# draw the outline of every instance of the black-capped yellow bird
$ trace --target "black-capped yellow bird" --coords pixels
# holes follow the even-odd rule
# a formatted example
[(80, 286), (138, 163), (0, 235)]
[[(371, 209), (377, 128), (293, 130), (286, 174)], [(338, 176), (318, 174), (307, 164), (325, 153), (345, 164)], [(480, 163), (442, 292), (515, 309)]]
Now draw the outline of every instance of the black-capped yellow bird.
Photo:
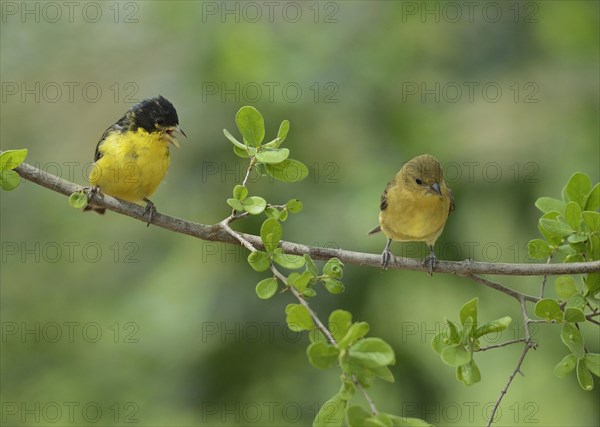
[(442, 168), (438, 160), (433, 156), (426, 154), (415, 157), (405, 164), (402, 168), (388, 184), (381, 198), (379, 221), (379, 226), (369, 232), (370, 235), (382, 230), (388, 239), (382, 255), (382, 267), (386, 269), (391, 259), (390, 244), (394, 241), (408, 242), (413, 241), (425, 242), (429, 247), (430, 253), (424, 260), (424, 265), (429, 265), (429, 273), (432, 273), (434, 265), (437, 261), (434, 251), (434, 244), (443, 231), (448, 216), (455, 208), (453, 194), (444, 181)]
[[(159, 96), (141, 101), (126, 112), (124, 116), (106, 130), (97, 145), (95, 152), (94, 163), (88, 179), (94, 190), (124, 200), (137, 203), (146, 202), (145, 214), (148, 218), (148, 225), (157, 209), (149, 199), (162, 181), (168, 169), (170, 162), (169, 143), (179, 148), (178, 142), (174, 134), (177, 132), (187, 136), (179, 127), (179, 120), (176, 110), (172, 104), (162, 96)], [(103, 215), (105, 209), (90, 204), (83, 210), (93, 210)]]

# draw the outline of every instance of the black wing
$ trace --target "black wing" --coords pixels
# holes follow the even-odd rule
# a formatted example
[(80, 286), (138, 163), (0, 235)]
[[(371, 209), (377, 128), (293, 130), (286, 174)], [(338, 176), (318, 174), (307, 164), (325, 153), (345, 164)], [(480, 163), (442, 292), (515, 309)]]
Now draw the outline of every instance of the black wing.
[(109, 127), (103, 134), (98, 142), (95, 150), (94, 161), (95, 162), (101, 158), (102, 154), (99, 149), (104, 140), (108, 137), (108, 135), (114, 132), (122, 132), (128, 128), (127, 123), (129, 120), (127, 116), (123, 116), (119, 121)]

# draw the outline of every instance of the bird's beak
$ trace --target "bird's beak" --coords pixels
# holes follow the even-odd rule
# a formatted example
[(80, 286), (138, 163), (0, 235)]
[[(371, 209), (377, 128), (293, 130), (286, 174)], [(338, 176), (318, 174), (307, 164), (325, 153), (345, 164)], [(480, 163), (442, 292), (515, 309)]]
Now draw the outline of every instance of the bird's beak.
[(173, 134), (175, 133), (179, 133), (185, 137), (188, 137), (187, 136), (183, 130), (177, 125), (167, 130), (167, 137), (169, 142), (179, 149), (181, 147), (180, 146), (176, 138)]
[(430, 187), (432, 190), (441, 196), (442, 195), (440, 185), (438, 182), (434, 182)]

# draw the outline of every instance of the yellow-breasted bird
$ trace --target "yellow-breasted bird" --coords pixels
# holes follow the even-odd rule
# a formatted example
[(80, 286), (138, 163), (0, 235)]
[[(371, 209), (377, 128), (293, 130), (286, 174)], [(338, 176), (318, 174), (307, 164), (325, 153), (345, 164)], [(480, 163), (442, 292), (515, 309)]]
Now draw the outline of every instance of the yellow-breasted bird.
[(453, 194), (444, 181), (441, 165), (435, 157), (427, 154), (415, 157), (405, 164), (402, 168), (388, 184), (381, 198), (379, 220), (379, 226), (369, 232), (370, 235), (382, 230), (388, 239), (382, 255), (382, 268), (387, 268), (392, 255), (390, 251), (391, 241), (423, 241), (429, 246), (430, 253), (424, 260), (424, 264), (429, 266), (429, 273), (432, 274), (433, 267), (437, 260), (434, 251), (434, 244), (443, 231), (448, 216), (455, 208)]
[[(179, 120), (176, 110), (172, 104), (161, 95), (140, 102), (127, 111), (123, 117), (105, 131), (96, 147), (93, 167), (90, 173), (89, 180), (93, 190), (124, 200), (137, 203), (144, 201), (146, 205), (145, 213), (148, 217), (148, 225), (157, 209), (149, 199), (162, 181), (168, 169), (170, 162), (169, 143), (179, 148), (179, 144), (174, 134), (176, 132), (186, 135), (179, 127)], [(93, 210), (103, 215), (105, 209), (90, 204), (83, 210)]]

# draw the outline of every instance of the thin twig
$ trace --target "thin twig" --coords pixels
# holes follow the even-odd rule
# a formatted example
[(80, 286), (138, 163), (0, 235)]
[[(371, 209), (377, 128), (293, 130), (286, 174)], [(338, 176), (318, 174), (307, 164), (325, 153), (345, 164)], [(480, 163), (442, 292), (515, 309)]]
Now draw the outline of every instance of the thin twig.
[(525, 342), (525, 338), (518, 338), (520, 339), (515, 339), (498, 344), (496, 344), (480, 348), (478, 351), (483, 352), (491, 349), (504, 347), (512, 344)]
[(525, 344), (523, 351), (517, 363), (516, 367), (509, 377), (508, 381), (501, 391), (499, 396), (494, 405), (488, 422), (487, 427), (491, 426), (494, 420), (495, 415), (503, 398), (508, 390), (517, 373), (521, 372), (520, 370), (528, 351), (532, 348), (536, 348), (536, 344), (532, 342), (531, 334), (529, 324), (533, 323), (528, 316), (526, 306), (526, 299), (522, 296), (519, 301), (524, 322), (524, 332), (525, 336), (523, 340)]
[[(544, 299), (545, 284), (546, 286), (547, 276), (545, 273), (544, 275), (541, 283), (540, 292), (540, 299)], [(552, 254), (550, 255), (549, 255), (547, 259), (546, 264), (550, 264), (550, 262), (552, 258)]]
[[(579, 274), (600, 271), (600, 261), (553, 264), (518, 264), (479, 262), (468, 260), (460, 262), (439, 261), (434, 272), (439, 273), (467, 276), (481, 274), (512, 275), (522, 276), (550, 274)], [(283, 241), (279, 244), (285, 253), (297, 255), (309, 254), (313, 259), (324, 260), (336, 257), (346, 264), (353, 264), (381, 268), (381, 255), (337, 249), (317, 247)], [(153, 217), (152, 224), (172, 231), (192, 236), (203, 240), (239, 244), (241, 243), (217, 224), (209, 225), (195, 223), (157, 212)], [(22, 177), (27, 180), (67, 196), (79, 191), (83, 191), (84, 187), (47, 173), (26, 163), (22, 164), (14, 170)], [(93, 197), (94, 204), (139, 220), (146, 224), (147, 218), (144, 214), (144, 207), (117, 199), (101, 193)], [(424, 266), (421, 259), (393, 257), (387, 269), (416, 270), (426, 272), (429, 268)], [(263, 246), (259, 236), (239, 233), (241, 236), (255, 247), (262, 250)], [(514, 292), (510, 295), (515, 297)]]
[[(307, 311), (317, 328), (327, 339), (331, 344), (337, 347), (338, 344), (333, 335), (323, 323), (298, 290), (292, 286), (290, 286), (286, 277), (271, 263), (270, 269), (274, 275), (278, 279), (283, 283), (285, 287), (291, 291), (294, 296)], [(252, 253), (258, 250), (240, 234), (232, 229), (228, 224), (236, 217), (232, 215), (219, 223), (219, 224), (223, 229), (237, 240)], [(373, 415), (375, 416), (379, 413), (374, 403), (364, 388), (357, 379), (355, 375), (353, 375), (352, 380), (356, 388), (360, 390), (365, 398), (370, 408)]]
[(521, 293), (498, 283), (491, 281), (488, 279), (472, 274), (465, 274), (461, 276), (463, 276), (471, 279), (478, 283), (504, 293), (518, 300), (522, 298), (527, 301), (536, 302), (540, 300), (537, 297)]

